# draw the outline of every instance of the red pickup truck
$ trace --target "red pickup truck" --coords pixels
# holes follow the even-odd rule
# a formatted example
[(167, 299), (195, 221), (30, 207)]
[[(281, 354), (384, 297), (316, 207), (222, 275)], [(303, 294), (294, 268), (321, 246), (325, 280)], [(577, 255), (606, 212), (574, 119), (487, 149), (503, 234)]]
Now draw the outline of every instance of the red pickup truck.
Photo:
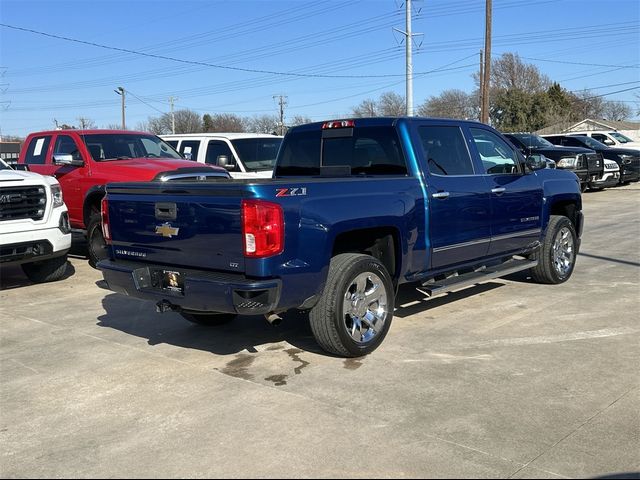
[(86, 235), (89, 262), (94, 268), (98, 260), (106, 257), (105, 245), (101, 227), (100, 204), (107, 183), (126, 181), (172, 181), (217, 178), (231, 178), (225, 169), (196, 163), (182, 158), (172, 147), (155, 135), (143, 132), (112, 130), (56, 130), (32, 133), (27, 138), (18, 160), (18, 164), (27, 164), (30, 171), (56, 177), (60, 183), (69, 213), (71, 226), (76, 232), (80, 231)]

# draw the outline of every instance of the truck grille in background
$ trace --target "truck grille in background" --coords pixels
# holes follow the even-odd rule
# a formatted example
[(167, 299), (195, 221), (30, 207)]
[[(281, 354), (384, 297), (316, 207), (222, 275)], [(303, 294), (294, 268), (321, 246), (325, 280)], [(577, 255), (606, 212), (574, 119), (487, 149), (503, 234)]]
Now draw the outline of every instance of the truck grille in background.
[(601, 154), (595, 153), (593, 154), (585, 154), (588, 166), (588, 168), (590, 171), (602, 169), (603, 165), (603, 158)]
[(43, 218), (46, 208), (46, 192), (44, 186), (35, 186), (31, 187), (12, 187), (0, 189), (0, 221), (24, 219), (40, 220)]

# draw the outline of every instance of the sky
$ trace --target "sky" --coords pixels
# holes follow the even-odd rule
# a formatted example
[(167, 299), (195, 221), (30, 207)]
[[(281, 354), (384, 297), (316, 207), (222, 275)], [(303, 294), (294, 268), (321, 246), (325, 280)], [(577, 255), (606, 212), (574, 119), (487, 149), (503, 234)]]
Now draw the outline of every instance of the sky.
[[(116, 91), (120, 86), (126, 90), (126, 124), (130, 129), (170, 111), (170, 97), (176, 110), (186, 108), (202, 114), (231, 113), (245, 117), (279, 113), (278, 99), (283, 95), (285, 121), (301, 114), (314, 121), (345, 117), (364, 99), (375, 99), (388, 90), (405, 95), (405, 5), (403, 0), (135, 0), (117, 1), (95, 0), (0, 0), (0, 135), (25, 136), (30, 132), (54, 128), (56, 123), (77, 125), (79, 117), (88, 118), (101, 128), (121, 123), (121, 97)], [(513, 52), (569, 91), (588, 89), (608, 100), (622, 101), (631, 107), (635, 121), (640, 109), (640, 0), (493, 0), (492, 33), (492, 57)], [(413, 102), (415, 107), (448, 89), (475, 90), (473, 74), (479, 72), (479, 52), (484, 48), (485, 0), (412, 0), (413, 63)]]

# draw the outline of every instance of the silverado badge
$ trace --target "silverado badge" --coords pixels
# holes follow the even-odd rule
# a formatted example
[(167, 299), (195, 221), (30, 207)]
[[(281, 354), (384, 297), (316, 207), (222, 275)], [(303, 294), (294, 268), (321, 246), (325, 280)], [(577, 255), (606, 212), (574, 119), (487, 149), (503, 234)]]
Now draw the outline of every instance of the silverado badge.
[(157, 226), (156, 225), (155, 233), (164, 237), (166, 237), (170, 238), (175, 235), (178, 235), (179, 229), (180, 228), (172, 227), (170, 223), (166, 222), (164, 224)]

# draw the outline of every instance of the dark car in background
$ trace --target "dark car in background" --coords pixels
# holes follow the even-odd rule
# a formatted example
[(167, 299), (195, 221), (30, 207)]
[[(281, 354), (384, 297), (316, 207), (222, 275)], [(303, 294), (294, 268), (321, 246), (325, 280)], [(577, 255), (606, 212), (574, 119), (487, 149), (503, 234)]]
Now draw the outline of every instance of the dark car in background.
[(562, 169), (571, 170), (579, 177), (582, 190), (585, 190), (591, 184), (601, 178), (604, 172), (604, 162), (602, 156), (592, 149), (587, 148), (580, 146), (561, 146), (555, 145), (541, 136), (529, 133), (505, 133), (505, 135), (523, 154), (526, 157), (532, 154), (541, 154), (550, 159), (556, 161), (556, 167)]
[(620, 183), (622, 184), (640, 180), (640, 152), (632, 149), (609, 147), (598, 141), (588, 136), (566, 135), (545, 135), (544, 138), (556, 145), (571, 147), (580, 147), (589, 148), (599, 153), (607, 160), (613, 160), (619, 165), (620, 171)]

